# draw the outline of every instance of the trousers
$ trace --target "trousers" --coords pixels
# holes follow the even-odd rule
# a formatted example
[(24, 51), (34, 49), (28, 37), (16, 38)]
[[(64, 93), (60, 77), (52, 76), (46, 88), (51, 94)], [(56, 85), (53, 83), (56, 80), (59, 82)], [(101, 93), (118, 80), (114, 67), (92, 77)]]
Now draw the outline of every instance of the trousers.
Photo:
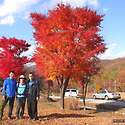
[(3, 101), (1, 111), (1, 119), (3, 116), (4, 109), (6, 105), (8, 102), (9, 100), (9, 108), (8, 117), (11, 117), (13, 108), (14, 101), (15, 97), (9, 98), (10, 97), (5, 97), (5, 99)]
[[(23, 117), (25, 106), (26, 98), (24, 97), (17, 97), (16, 101), (17, 103), (16, 113), (16, 117), (19, 117), (20, 114), (20, 117)], [(20, 110), (21, 110), (21, 111), (20, 112)]]
[(36, 118), (38, 118), (37, 115), (37, 100), (33, 98), (33, 96), (32, 95), (28, 95), (27, 98), (27, 102), (28, 114), (30, 118), (38, 119)]

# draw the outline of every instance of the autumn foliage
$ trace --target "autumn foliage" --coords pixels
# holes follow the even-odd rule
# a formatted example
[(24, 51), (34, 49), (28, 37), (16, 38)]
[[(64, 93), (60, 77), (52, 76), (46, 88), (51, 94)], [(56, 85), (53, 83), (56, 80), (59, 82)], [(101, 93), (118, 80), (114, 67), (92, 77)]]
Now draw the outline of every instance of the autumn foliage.
[(65, 78), (68, 76), (73, 77), (77, 77), (88, 70), (88, 68), (91, 73), (91, 64), (93, 64), (98, 58), (97, 56), (105, 51), (105, 45), (103, 42), (102, 36), (100, 36), (98, 32), (100, 31), (100, 24), (104, 15), (98, 15), (96, 11), (93, 11), (87, 8), (88, 7), (82, 8), (78, 8), (74, 9), (69, 6), (71, 5), (58, 4), (58, 6), (54, 9), (49, 11), (47, 16), (37, 13), (32, 13), (31, 16), (32, 20), (31, 25), (35, 28), (34, 37), (37, 42), (37, 46), (36, 50), (35, 59), (36, 65), (38, 68), (39, 73), (44, 72), (45, 76), (49, 79), (53, 79), (57, 76), (59, 76)]
[(15, 38), (11, 38), (7, 39), (6, 37), (2, 37), (0, 40), (0, 77), (7, 78), (5, 77), (9, 77), (8, 76), (9, 71), (14, 70), (16, 74), (15, 74), (17, 78), (20, 74), (24, 73), (23, 72), (23, 68), (24, 64), (28, 63), (29, 61), (29, 60), (26, 56), (22, 56), (21, 54), (29, 49), (27, 48), (30, 47), (30, 44), (26, 43), (27, 42), (23, 40), (19, 40)]
[(105, 47), (102, 36), (99, 35), (100, 28), (100, 24), (104, 15), (100, 15), (95, 11), (91, 10), (86, 7), (82, 8), (73, 8), (72, 9), (70, 5), (65, 5), (61, 3), (61, 4), (56, 5), (58, 6), (52, 10), (48, 11), (48, 15), (44, 15), (39, 13), (32, 13), (31, 16), (32, 20), (31, 25), (35, 28), (34, 37), (37, 42), (36, 53), (34, 56), (34, 58), (38, 72), (41, 75), (43, 72), (47, 80), (52, 80), (57, 79), (59, 87), (61, 90), (62, 95), (64, 98), (64, 94), (66, 87), (67, 89), (68, 83), (70, 78), (79, 79), (77, 78), (82, 78), (83, 74), (86, 74), (87, 71), (90, 75), (90, 73), (96, 71), (93, 66), (98, 62), (98, 56), (99, 54), (104, 52), (106, 48)]
[(119, 87), (120, 85), (121, 90), (125, 90), (125, 70), (124, 70), (120, 72), (117, 80), (118, 82)]

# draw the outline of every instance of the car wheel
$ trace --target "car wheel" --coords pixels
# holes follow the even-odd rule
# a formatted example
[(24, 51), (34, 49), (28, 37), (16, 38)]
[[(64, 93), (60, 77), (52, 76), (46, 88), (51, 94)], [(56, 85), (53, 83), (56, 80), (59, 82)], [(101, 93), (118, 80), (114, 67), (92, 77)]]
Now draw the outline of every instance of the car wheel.
[(106, 94), (105, 99), (106, 100), (110, 99), (109, 98)]
[(96, 99), (96, 96), (94, 94), (93, 99)]

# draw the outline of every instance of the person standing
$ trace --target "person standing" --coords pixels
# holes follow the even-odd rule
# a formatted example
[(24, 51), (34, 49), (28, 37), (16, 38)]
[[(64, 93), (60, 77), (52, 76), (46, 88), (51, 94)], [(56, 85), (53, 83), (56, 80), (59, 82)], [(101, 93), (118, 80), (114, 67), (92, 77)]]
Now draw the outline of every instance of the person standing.
[(15, 73), (14, 71), (10, 71), (9, 73), (9, 77), (4, 81), (3, 86), (2, 93), (2, 97), (3, 101), (1, 111), (1, 120), (2, 120), (4, 109), (6, 105), (8, 102), (9, 100), (9, 106), (8, 119), (12, 119), (11, 118), (13, 107), (15, 97), (16, 85), (17, 83), (15, 77), (14, 79)]
[(28, 90), (27, 94), (28, 92), (27, 99), (27, 103), (28, 111), (29, 119), (31, 119), (38, 120), (37, 111), (37, 102), (39, 99), (39, 86), (38, 81), (34, 79), (34, 73), (30, 72), (32, 73), (29, 73), (29, 79), (27, 87), (28, 85)]
[[(16, 113), (16, 120), (20, 119), (19, 118), (19, 115), (21, 120), (23, 117), (25, 106), (27, 91), (27, 85), (26, 84), (24, 75), (21, 75), (19, 78), (19, 83), (17, 83), (16, 94), (16, 100), (17, 104)], [(21, 112), (20, 110), (21, 108)]]

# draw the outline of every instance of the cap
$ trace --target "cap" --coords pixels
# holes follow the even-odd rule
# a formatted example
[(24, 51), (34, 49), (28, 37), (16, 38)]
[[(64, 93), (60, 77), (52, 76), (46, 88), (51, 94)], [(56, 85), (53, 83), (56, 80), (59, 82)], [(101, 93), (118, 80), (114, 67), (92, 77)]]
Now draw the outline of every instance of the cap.
[(24, 75), (20, 75), (19, 79), (25, 79)]

